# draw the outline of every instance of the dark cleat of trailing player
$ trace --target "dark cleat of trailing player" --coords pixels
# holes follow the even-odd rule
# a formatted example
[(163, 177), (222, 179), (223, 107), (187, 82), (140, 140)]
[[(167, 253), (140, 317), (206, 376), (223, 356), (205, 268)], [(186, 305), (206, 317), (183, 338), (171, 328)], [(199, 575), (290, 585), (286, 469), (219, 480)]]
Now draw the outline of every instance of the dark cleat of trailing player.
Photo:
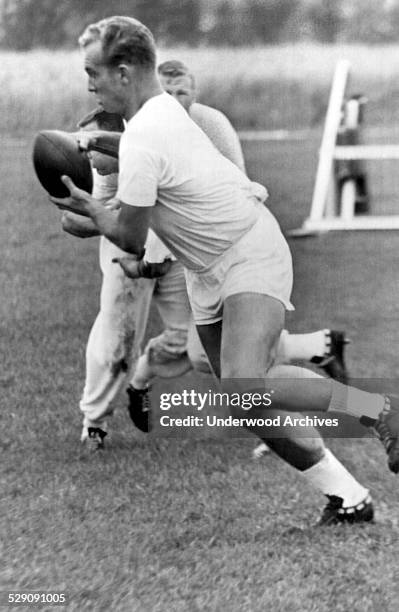
[(370, 522), (374, 520), (374, 510), (372, 501), (369, 495), (361, 502), (355, 506), (346, 508), (342, 508), (343, 500), (341, 497), (331, 495), (333, 496), (326, 496), (330, 499), (324, 510), (318, 524), (320, 526), (325, 526), (343, 524), (350, 524)]
[(104, 440), (107, 435), (107, 432), (98, 427), (88, 427), (86, 431), (82, 435), (81, 441), (86, 443), (85, 444), (90, 451), (103, 450), (105, 445)]
[[(384, 447), (388, 456), (388, 466), (391, 471), (396, 474), (399, 473), (399, 409), (395, 406), (392, 405), (393, 398), (387, 396), (384, 408), (373, 425), (373, 427)], [(363, 416), (361, 422), (365, 420)], [(399, 401), (396, 397), (396, 403)]]
[(347, 339), (344, 331), (329, 330), (328, 336), (330, 341), (329, 346), (330, 346), (329, 353), (322, 357), (314, 357), (310, 360), (320, 368), (324, 370), (329, 377), (343, 383), (347, 383), (348, 377), (347, 371), (344, 358), (344, 353), (345, 345), (349, 344), (350, 340)]
[(149, 389), (136, 389), (130, 384), (126, 390), (129, 399), (128, 406), (128, 412), (131, 419), (135, 426), (144, 433), (148, 433), (152, 430), (151, 419), (151, 409)]

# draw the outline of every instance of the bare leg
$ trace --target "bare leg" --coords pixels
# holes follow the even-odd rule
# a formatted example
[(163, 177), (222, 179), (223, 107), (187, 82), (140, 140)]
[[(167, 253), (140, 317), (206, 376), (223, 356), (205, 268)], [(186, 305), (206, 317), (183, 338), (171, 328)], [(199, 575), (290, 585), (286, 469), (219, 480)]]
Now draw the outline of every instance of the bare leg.
[[(291, 431), (284, 431), (284, 438), (273, 437), (269, 439), (266, 435), (262, 437), (280, 457), (294, 467), (302, 471), (307, 469), (316, 464), (324, 456), (324, 444), (316, 429), (309, 426), (309, 435), (305, 437), (303, 429), (301, 429), (301, 437), (295, 435), (295, 430)], [(216, 376), (220, 379), (220, 352), (222, 341), (222, 323), (218, 322), (210, 325), (203, 325), (197, 327), (200, 338)], [(240, 347), (240, 338), (232, 347), (226, 347), (226, 358), (228, 358), (229, 351), (241, 354)], [(246, 370), (244, 376), (247, 378), (264, 378), (264, 376), (255, 376), (251, 370)], [(270, 353), (273, 354), (272, 350), (279, 337), (279, 331), (276, 331), (276, 337), (271, 343), (271, 348)], [(245, 333), (248, 328), (243, 323), (237, 332), (238, 339), (240, 335), (240, 331)], [(261, 347), (258, 355), (258, 359), (263, 360), (264, 349)], [(254, 327), (259, 330), (254, 317), (252, 321)], [(227, 323), (225, 318), (223, 325)], [(252, 333), (256, 333), (255, 329)]]
[[(262, 380), (273, 361), (284, 320), (284, 311), (279, 302), (266, 296), (254, 294), (242, 294), (232, 296), (225, 301), (223, 328), (220, 323), (207, 326), (199, 326), (198, 331), (215, 373), (221, 372), (223, 380), (235, 378), (233, 388), (243, 379), (244, 387), (240, 390), (244, 391), (249, 379)], [(324, 494), (341, 499), (343, 507), (353, 507), (357, 504), (364, 504), (368, 493), (332, 454), (325, 447), (323, 441), (314, 427), (308, 427), (306, 433), (301, 428), (301, 436), (296, 435), (294, 429), (282, 432), (282, 437), (270, 438), (266, 435), (262, 436), (278, 455), (290, 465), (303, 473), (306, 481)], [(296, 368), (290, 371), (290, 375), (300, 379), (308, 371)], [(372, 517), (372, 507), (369, 501), (367, 521)], [(286, 372), (275, 372), (276, 377)], [(242, 409), (238, 408), (239, 416), (242, 416)], [(309, 377), (318, 376), (310, 372)], [(269, 409), (268, 416), (273, 416)], [(254, 431), (258, 436), (260, 431)]]

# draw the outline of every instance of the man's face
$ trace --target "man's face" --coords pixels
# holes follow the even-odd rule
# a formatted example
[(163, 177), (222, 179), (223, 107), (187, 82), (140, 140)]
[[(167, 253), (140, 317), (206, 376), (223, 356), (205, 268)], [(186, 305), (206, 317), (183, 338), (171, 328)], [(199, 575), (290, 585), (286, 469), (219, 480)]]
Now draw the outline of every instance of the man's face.
[(94, 41), (84, 48), (84, 60), (85, 70), (88, 76), (88, 90), (95, 95), (96, 101), (106, 111), (123, 115), (126, 107), (126, 97), (128, 94), (126, 89), (123, 85), (119, 68), (105, 65), (100, 41)]
[(188, 112), (195, 99), (195, 90), (191, 78), (188, 76), (171, 77), (160, 75), (160, 79), (161, 85), (165, 91), (174, 97), (185, 109)]
[[(104, 176), (115, 173), (119, 172), (118, 164), (118, 160), (114, 158), (95, 151), (88, 151), (87, 155), (90, 161), (91, 165), (100, 175)], [(92, 122), (86, 125), (82, 129), (81, 127), (82, 131), (96, 131), (100, 129), (96, 121), (92, 121)]]

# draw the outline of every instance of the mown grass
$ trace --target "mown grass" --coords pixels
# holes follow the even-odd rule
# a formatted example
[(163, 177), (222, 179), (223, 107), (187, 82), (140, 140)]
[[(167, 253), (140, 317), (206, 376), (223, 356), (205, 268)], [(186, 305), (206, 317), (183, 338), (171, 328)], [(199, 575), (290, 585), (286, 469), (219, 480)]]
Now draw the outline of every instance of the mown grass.
[[(71, 597), (67, 610), (134, 612), (221, 612), (300, 611), (307, 612), (355, 612), (396, 611), (399, 593), (396, 543), (399, 535), (397, 480), (388, 473), (382, 448), (375, 440), (332, 440), (330, 445), (353, 473), (370, 488), (376, 501), (377, 525), (319, 530), (311, 527), (324, 503), (322, 497), (305, 487), (295, 473), (273, 456), (255, 464), (250, 457), (253, 439), (200, 441), (147, 438), (134, 431), (126, 414), (124, 396), (118, 400), (106, 452), (89, 455), (79, 446), (80, 416), (77, 406), (84, 376), (84, 346), (98, 304), (99, 282), (96, 240), (80, 241), (60, 233), (57, 212), (47, 202), (33, 175), (29, 157), (31, 141), (3, 141), (0, 224), (2, 250), (0, 327), (2, 354), (0, 417), (2, 422), (0, 475), (1, 487), (0, 531), (3, 550), (0, 574), (1, 591), (29, 590), (64, 591)], [(291, 329), (300, 331), (329, 326), (346, 328), (353, 341), (347, 357), (353, 377), (395, 378), (397, 372), (399, 336), (397, 298), (398, 233), (332, 234), (292, 242), (296, 273), (294, 299), (297, 309), (287, 322)], [(317, 142), (304, 145), (247, 145), (246, 152), (250, 174), (271, 188), (270, 204), (285, 228), (295, 226), (307, 214)]]
[[(198, 49), (177, 48), (160, 50), (159, 60), (178, 58), (186, 62), (196, 75), (199, 87), (199, 99), (226, 112), (238, 129), (305, 129), (319, 126), (323, 123), (333, 71), (338, 58), (347, 58), (351, 61), (353, 78), (348, 91), (365, 93), (370, 100), (367, 112), (367, 123), (374, 125), (399, 123), (399, 55), (397, 47), (337, 46), (303, 44), (294, 46), (227, 49), (202, 48)], [(75, 129), (76, 118), (84, 114), (92, 104), (87, 93), (80, 52), (64, 52), (36, 51), (28, 53), (0, 53), (2, 67), (0, 82), (2, 94), (0, 102), (0, 132), (9, 133), (32, 131), (44, 128)]]

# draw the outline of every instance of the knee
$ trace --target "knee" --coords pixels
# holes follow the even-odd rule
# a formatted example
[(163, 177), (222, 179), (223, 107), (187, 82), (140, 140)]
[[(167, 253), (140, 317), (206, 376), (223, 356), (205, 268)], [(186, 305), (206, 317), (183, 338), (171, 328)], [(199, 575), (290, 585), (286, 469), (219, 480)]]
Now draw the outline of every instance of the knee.
[(242, 378), (264, 380), (270, 368), (274, 366), (276, 359), (278, 346), (276, 343), (268, 346), (266, 344), (258, 353), (257, 357), (236, 351), (227, 355), (222, 355), (222, 379), (238, 379)]
[(128, 371), (131, 359), (131, 348), (129, 344), (113, 346), (103, 343), (102, 345), (94, 347), (92, 345), (88, 346), (86, 353), (86, 361), (87, 365), (107, 371), (111, 373), (112, 377), (116, 377), (122, 373), (126, 373)]
[(116, 378), (121, 374), (123, 374), (127, 373), (128, 369), (128, 364), (126, 359), (124, 358), (123, 358), (116, 361), (112, 361), (110, 364), (110, 369), (113, 377)]
[(204, 352), (201, 348), (197, 346), (193, 347), (189, 344), (187, 348), (188, 357), (193, 369), (198, 372), (209, 374), (212, 372), (209, 362)]

